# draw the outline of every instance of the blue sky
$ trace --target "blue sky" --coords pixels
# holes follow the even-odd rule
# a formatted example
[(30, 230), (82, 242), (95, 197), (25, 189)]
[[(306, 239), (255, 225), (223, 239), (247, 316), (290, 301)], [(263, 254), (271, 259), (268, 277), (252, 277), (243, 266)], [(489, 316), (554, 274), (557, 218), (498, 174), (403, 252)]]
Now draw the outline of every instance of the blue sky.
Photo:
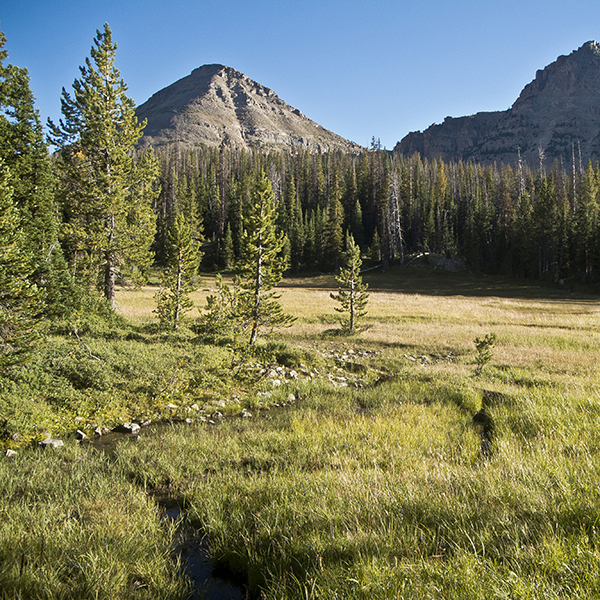
[(410, 131), (421, 130), (446, 117), (508, 109), (538, 70), (592, 39), (600, 40), (600, 2), (596, 0), (458, 0), (452, 1), (408, 0), (99, 0), (1, 0), (0, 27), (7, 37), (8, 62), (28, 68), (42, 120), (60, 118), (60, 93), (63, 86), (69, 90), (91, 48), (95, 32), (108, 22), (118, 46), (116, 63), (136, 104), (141, 104), (153, 94), (204, 64), (219, 63), (231, 66), (276, 92), (279, 97), (331, 131), (366, 146), (374, 135), (388, 149)]

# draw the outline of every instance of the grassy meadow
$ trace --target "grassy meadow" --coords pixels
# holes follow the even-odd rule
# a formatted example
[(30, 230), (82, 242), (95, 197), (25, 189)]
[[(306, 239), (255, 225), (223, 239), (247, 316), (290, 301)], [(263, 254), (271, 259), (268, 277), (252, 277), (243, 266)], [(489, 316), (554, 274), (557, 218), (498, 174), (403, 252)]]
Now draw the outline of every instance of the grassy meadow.
[[(105, 319), (79, 315), (79, 321), (53, 325), (44, 346), (1, 384), (0, 435), (2, 446), (18, 454), (0, 461), (0, 598), (185, 598), (192, 589), (182, 564), (173, 556), (177, 525), (163, 518), (164, 507), (178, 504), (193, 527), (207, 536), (216, 573), (244, 583), (251, 599), (360, 599), (600, 598), (600, 303), (597, 297), (567, 290), (423, 269), (395, 269), (365, 274), (371, 294), (363, 333), (341, 337), (333, 302), (334, 277), (286, 278), (280, 287), (283, 307), (298, 318), (292, 326), (262, 339), (259, 350), (251, 355), (224, 339), (214, 346), (187, 327), (171, 333), (158, 330), (153, 313), (155, 287), (118, 291), (118, 315)], [(97, 428), (111, 428), (122, 421), (167, 421), (171, 426), (143, 428), (139, 436), (108, 451), (74, 440), (77, 428), (91, 437)], [(498, 335), (491, 361), (476, 378), (474, 339), (492, 331)], [(35, 445), (48, 434), (65, 440), (64, 448), (40, 450)], [(201, 307), (214, 280), (206, 275), (193, 299)]]

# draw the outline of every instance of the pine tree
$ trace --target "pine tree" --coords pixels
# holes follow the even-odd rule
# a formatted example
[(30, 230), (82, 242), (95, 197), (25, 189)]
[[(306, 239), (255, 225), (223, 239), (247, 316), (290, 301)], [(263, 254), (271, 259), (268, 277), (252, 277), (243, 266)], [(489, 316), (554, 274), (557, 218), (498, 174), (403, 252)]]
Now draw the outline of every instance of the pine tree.
[(52, 166), (39, 117), (30, 88), (27, 70), (13, 65), (3, 65), (8, 53), (4, 49), (5, 36), (0, 31), (0, 158), (9, 169), (12, 200), (19, 215), (21, 234), (20, 242), (30, 262), (30, 281), (38, 286), (41, 313), (48, 316), (60, 314), (71, 309), (76, 295), (58, 240), (58, 222), (54, 194), (54, 184)]
[(344, 255), (345, 266), (340, 268), (339, 274), (335, 278), (339, 286), (337, 294), (331, 293), (329, 297), (341, 303), (341, 307), (335, 307), (335, 310), (343, 314), (348, 313), (341, 320), (342, 329), (352, 333), (358, 328), (357, 320), (366, 314), (366, 307), (369, 295), (367, 292), (368, 284), (363, 284), (360, 274), (360, 269), (362, 262), (360, 255), (360, 249), (356, 244), (353, 237), (348, 234), (346, 238), (346, 251)]
[(329, 194), (324, 235), (324, 267), (329, 267), (338, 268), (341, 256), (343, 243), (343, 231), (344, 213), (340, 198), (341, 194), (337, 174), (333, 176), (333, 180)]
[(198, 325), (201, 331), (212, 338), (214, 344), (220, 336), (232, 336), (236, 342), (238, 337), (242, 332), (243, 322), (240, 307), (241, 280), (238, 276), (234, 277), (232, 287), (223, 283), (222, 275), (217, 273), (215, 280), (216, 294), (209, 295), (206, 299), (205, 312), (201, 313)]
[(39, 298), (36, 286), (31, 283), (31, 260), (26, 251), (23, 242), (24, 234), (20, 226), (20, 214), (12, 200), (13, 191), (9, 183), (9, 171), (0, 161), (0, 369), (20, 360), (29, 350), (36, 337), (37, 314), (39, 309)]
[(65, 224), (63, 236), (76, 272), (84, 272), (92, 283), (99, 283), (107, 300), (114, 306), (116, 278), (140, 280), (152, 260), (151, 247), (155, 230), (155, 219), (151, 204), (156, 195), (154, 184), (158, 174), (157, 163), (150, 150), (135, 160), (134, 149), (146, 124), (139, 124), (135, 114), (134, 102), (126, 95), (127, 87), (114, 64), (116, 49), (109, 26), (105, 24), (103, 32), (98, 31), (86, 65), (80, 68), (81, 77), (73, 82), (73, 97), (63, 88), (61, 103), (64, 118), (56, 125), (50, 121), (51, 141), (59, 150), (57, 162)]
[(286, 236), (277, 233), (275, 224), (276, 214), (271, 183), (263, 172), (253, 192), (248, 212), (244, 219), (244, 232), (242, 238), (242, 256), (238, 266), (243, 281), (239, 305), (242, 314), (251, 331), (249, 342), (250, 346), (255, 346), (261, 327), (278, 327), (290, 325), (294, 318), (284, 313), (281, 305), (278, 301), (280, 296), (272, 291), (280, 281), (288, 265), (282, 256)]
[(577, 207), (575, 215), (576, 228), (575, 235), (575, 250), (578, 268), (583, 275), (584, 280), (593, 280), (595, 267), (600, 267), (598, 259), (598, 242), (600, 231), (600, 186), (597, 175), (591, 162), (589, 161), (577, 194)]
[(177, 330), (184, 314), (192, 310), (193, 302), (189, 296), (194, 288), (193, 283), (202, 255), (197, 241), (193, 239), (192, 232), (183, 214), (179, 213), (175, 219), (169, 231), (167, 253), (167, 262), (168, 268), (161, 281), (161, 287), (156, 296), (157, 300), (157, 307), (156, 312), (164, 325)]
[(229, 269), (234, 265), (235, 255), (231, 225), (232, 224), (228, 223), (222, 245), (224, 246), (221, 252), (221, 263), (224, 269)]

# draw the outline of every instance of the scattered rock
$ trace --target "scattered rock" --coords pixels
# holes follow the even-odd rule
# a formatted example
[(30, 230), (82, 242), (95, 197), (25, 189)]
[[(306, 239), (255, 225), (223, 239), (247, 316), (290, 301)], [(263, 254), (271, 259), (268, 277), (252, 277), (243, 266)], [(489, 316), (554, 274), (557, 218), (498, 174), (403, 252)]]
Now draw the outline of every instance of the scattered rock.
[(124, 433), (134, 435), (138, 434), (140, 431), (140, 425), (136, 423), (129, 422), (125, 422), (118, 426), (113, 429), (114, 432)]
[(12, 458), (16, 456), (17, 456), (17, 452), (11, 449), (8, 449), (5, 454), (6, 457), (8, 458)]
[(81, 441), (89, 440), (88, 435), (87, 437), (86, 433), (79, 429), (76, 432), (76, 438)]
[(223, 415), (221, 412), (217, 411), (216, 411), (212, 413), (211, 418), (212, 421), (220, 421), (223, 419)]
[(178, 407), (175, 405), (171, 403), (168, 403), (165, 407), (165, 409), (176, 410)]
[(195, 411), (199, 411), (200, 410), (200, 406), (199, 408), (198, 404), (194, 403), (195, 404), (192, 404), (190, 408)]
[(43, 448), (49, 448), (47, 447), (56, 448), (64, 447), (64, 443), (62, 440), (49, 437), (44, 440), (39, 442), (38, 445)]
[(240, 417), (244, 419), (252, 418), (253, 415), (245, 408), (242, 408), (241, 412), (239, 414)]

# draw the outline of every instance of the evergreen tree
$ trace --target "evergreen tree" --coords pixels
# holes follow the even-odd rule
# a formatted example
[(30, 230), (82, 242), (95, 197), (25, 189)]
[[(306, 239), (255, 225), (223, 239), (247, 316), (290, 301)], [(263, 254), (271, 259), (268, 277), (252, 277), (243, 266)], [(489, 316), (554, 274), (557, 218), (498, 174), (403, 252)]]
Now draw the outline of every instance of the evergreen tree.
[(243, 325), (240, 305), (241, 279), (236, 276), (231, 287), (223, 283), (222, 275), (217, 273), (215, 280), (216, 294), (207, 296), (204, 311), (199, 318), (199, 327), (202, 332), (211, 337), (214, 344), (220, 336), (232, 336), (235, 340), (241, 334)]
[(329, 297), (341, 303), (341, 307), (335, 307), (335, 310), (343, 314), (348, 313), (341, 320), (342, 328), (352, 334), (358, 327), (357, 320), (366, 314), (366, 307), (369, 295), (367, 292), (368, 284), (363, 284), (360, 274), (360, 269), (362, 262), (359, 248), (350, 234), (346, 236), (346, 251), (344, 255), (345, 266), (340, 268), (339, 274), (335, 278), (339, 285), (338, 294), (331, 293)]
[(300, 200), (297, 196), (295, 199), (289, 236), (290, 244), (290, 259), (293, 270), (297, 272), (299, 271), (304, 259), (304, 253), (305, 235), (302, 210)]
[(228, 222), (223, 241), (223, 248), (221, 252), (221, 263), (224, 269), (229, 269), (233, 266), (235, 258), (233, 239), (231, 226)]
[(31, 282), (31, 261), (23, 243), (24, 234), (20, 226), (20, 214), (12, 200), (12, 189), (9, 183), (9, 171), (0, 161), (0, 370), (19, 360), (27, 353), (36, 337), (37, 312), (39, 308), (37, 288)]
[(372, 263), (379, 263), (381, 260), (381, 250), (380, 239), (377, 228), (375, 230), (371, 246), (370, 248), (369, 257)]
[(30, 89), (27, 70), (13, 65), (3, 65), (8, 53), (4, 49), (5, 36), (0, 31), (0, 158), (9, 169), (13, 203), (19, 214), (19, 222), (22, 233), (20, 241), (30, 263), (30, 280), (37, 285), (42, 305), (38, 308), (46, 315), (61, 314), (71, 309), (76, 296), (58, 241), (58, 222), (54, 194), (54, 182), (51, 164), (38, 113), (34, 106), (34, 99)]
[(338, 268), (341, 256), (343, 243), (343, 231), (344, 213), (340, 198), (341, 195), (337, 173), (333, 178), (328, 202), (324, 234), (324, 267), (329, 268)]
[(593, 280), (595, 267), (600, 267), (598, 259), (600, 224), (600, 204), (599, 200), (600, 190), (599, 178), (592, 165), (591, 161), (589, 161), (577, 194), (577, 207), (575, 215), (576, 228), (575, 237), (575, 248), (577, 265), (585, 280)]
[(76, 272), (84, 271), (90, 281), (99, 283), (107, 300), (114, 306), (116, 276), (140, 280), (152, 260), (151, 247), (155, 230), (155, 219), (152, 209), (152, 202), (156, 195), (153, 184), (158, 174), (156, 161), (150, 151), (135, 160), (134, 149), (146, 123), (138, 124), (133, 100), (126, 95), (127, 87), (114, 64), (116, 49), (109, 26), (105, 24), (103, 32), (98, 31), (86, 65), (80, 68), (81, 78), (73, 82), (73, 97), (63, 88), (61, 103), (64, 118), (56, 125), (49, 121), (52, 143), (60, 150), (57, 162), (65, 224), (63, 236)]
[(275, 224), (276, 214), (271, 183), (263, 172), (252, 196), (248, 212), (244, 219), (244, 232), (242, 238), (242, 256), (238, 266), (243, 282), (240, 297), (240, 310), (251, 331), (249, 342), (250, 346), (255, 346), (260, 328), (286, 326), (292, 323), (294, 318), (284, 313), (278, 300), (280, 296), (272, 291), (280, 281), (288, 265), (282, 256), (286, 237), (281, 233), (277, 233)]
[(193, 239), (192, 232), (183, 214), (179, 213), (175, 219), (169, 233), (168, 240), (167, 259), (168, 271), (162, 276), (161, 287), (157, 295), (157, 313), (162, 324), (177, 330), (183, 315), (192, 309), (193, 303), (189, 295), (194, 289), (193, 282), (202, 256), (198, 242)]

